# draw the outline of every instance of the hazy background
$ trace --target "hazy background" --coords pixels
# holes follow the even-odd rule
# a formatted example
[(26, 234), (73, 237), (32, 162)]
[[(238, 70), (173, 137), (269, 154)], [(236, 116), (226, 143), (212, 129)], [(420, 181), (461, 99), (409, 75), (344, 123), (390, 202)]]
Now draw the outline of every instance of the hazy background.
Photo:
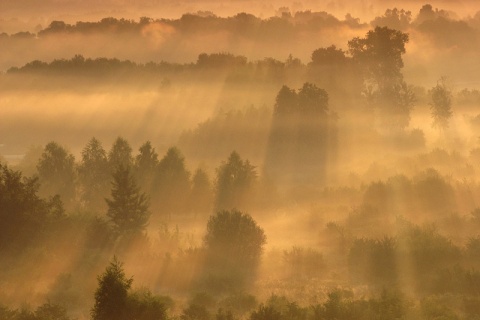
[[(395, 1), (307, 1), (301, 2), (221, 1), (66, 1), (0, 1), (0, 161), (2, 165), (0, 188), (10, 182), (4, 163), (28, 177), (39, 177), (38, 195), (45, 215), (41, 220), (35, 215), (17, 221), (15, 208), (0, 209), (9, 219), (0, 220), (5, 235), (0, 240), (0, 287), (0, 310), (28, 308), (33, 310), (47, 301), (63, 306), (73, 318), (89, 319), (98, 277), (115, 255), (123, 262), (127, 276), (134, 276), (133, 292), (150, 292), (172, 303), (167, 312), (189, 319), (187, 307), (200, 304), (213, 318), (218, 308), (232, 309), (236, 318), (259, 320), (249, 315), (263, 303), (284, 311), (289, 301), (298, 303), (313, 320), (311, 305), (325, 311), (331, 301), (342, 308), (370, 304), (370, 313), (391, 312), (375, 309), (379, 300), (409, 319), (434, 319), (438, 315), (469, 319), (480, 316), (480, 168), (480, 63), (480, 4), (476, 1), (403, 1), (400, 8)], [(223, 258), (232, 252), (211, 249), (205, 240), (209, 217), (222, 209), (246, 212), (265, 233), (266, 242), (245, 276), (231, 260), (232, 273), (225, 283), (217, 278)], [(110, 197), (120, 144), (128, 151), (122, 154), (141, 190), (151, 199), (149, 223), (133, 238), (118, 236), (104, 200)], [(371, 45), (379, 50), (373, 60), (347, 49), (378, 26), (409, 34), (404, 51), (391, 54), (381, 41)], [(435, 87), (450, 99), (446, 126), (435, 126), (433, 111)], [(94, 136), (99, 141), (100, 167), (89, 167), (85, 153)], [(18, 200), (21, 214), (21, 187), (0, 189), (0, 201)], [(385, 74), (375, 74), (376, 63), (390, 67)], [(64, 210), (59, 209), (54, 195), (59, 193)], [(400, 64), (389, 64), (391, 56), (399, 58)], [(390, 93), (389, 80), (396, 85)]]

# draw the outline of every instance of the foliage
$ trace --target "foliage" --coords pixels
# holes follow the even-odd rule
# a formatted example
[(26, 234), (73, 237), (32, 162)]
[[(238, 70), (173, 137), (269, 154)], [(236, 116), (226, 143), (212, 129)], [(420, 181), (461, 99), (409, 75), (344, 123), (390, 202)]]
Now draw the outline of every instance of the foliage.
[(127, 278), (123, 269), (123, 265), (114, 257), (110, 264), (106, 269), (104, 273), (98, 277), (98, 287), (95, 293), (95, 304), (91, 311), (92, 320), (117, 320), (128, 319), (128, 290), (130, 289), (133, 279), (131, 278)]
[(282, 320), (283, 318), (281, 313), (272, 306), (266, 306), (262, 304), (257, 310), (253, 311), (250, 317), (250, 320)]
[(256, 307), (258, 303), (254, 295), (243, 293), (238, 293), (238, 292), (227, 296), (219, 303), (224, 309), (232, 312), (239, 315), (243, 315), (251, 310)]
[(385, 237), (379, 240), (369, 239), (356, 239), (351, 246), (348, 258), (350, 274), (353, 279), (380, 286), (396, 284), (398, 280), (399, 272), (399, 262), (397, 261), (398, 249), (397, 239)]
[(135, 291), (128, 296), (127, 306), (130, 319), (143, 320), (163, 320), (167, 319), (167, 315), (166, 311), (167, 305), (172, 303), (170, 299), (166, 299), (163, 297), (153, 295), (149, 290), (145, 289)]
[(223, 162), (221, 166), (217, 168), (216, 191), (215, 207), (219, 210), (227, 210), (235, 208), (243, 208), (252, 201), (253, 193), (257, 177), (255, 169), (248, 160), (242, 160), (238, 153), (232, 152), (229, 157), (227, 162)]
[(63, 215), (63, 210), (61, 202), (58, 197), (54, 197), (48, 200), (38, 197), (38, 191), (39, 185), (36, 178), (23, 178), (21, 173), (8, 168), (6, 165), (0, 164), (0, 251), (10, 249), (20, 252), (30, 245), (35, 244), (39, 237), (45, 236), (46, 226)]
[(160, 161), (157, 167), (155, 181), (154, 179), (153, 185), (155, 190), (152, 195), (155, 199), (154, 205), (165, 215), (184, 213), (187, 206), (188, 196), (190, 192), (190, 173), (186, 168), (184, 157), (178, 148), (173, 147), (168, 149), (167, 153), (165, 155)]
[(432, 126), (437, 127), (444, 130), (449, 126), (448, 122), (452, 115), (453, 114), (451, 109), (452, 101), (452, 95), (451, 91), (448, 87), (446, 82), (446, 78), (442, 77), (441, 79), (437, 81), (437, 85), (430, 90), (431, 99), (431, 103), (430, 103), (433, 121)]
[(303, 277), (309, 278), (321, 276), (325, 269), (325, 262), (322, 254), (316, 250), (310, 248), (306, 249), (301, 247), (293, 246), (290, 251), (285, 250), (283, 254), (284, 263), (285, 263), (287, 270), (291, 276), (295, 278), (298, 277), (302, 278)]
[(225, 280), (227, 286), (234, 284), (233, 288), (241, 288), (252, 279), (258, 266), (266, 239), (264, 232), (249, 215), (235, 210), (230, 211), (220, 211), (211, 216), (207, 224), (207, 232), (204, 238), (204, 242), (207, 252), (207, 266), (212, 273), (212, 277), (221, 281)]
[(334, 127), (333, 114), (329, 113), (327, 92), (313, 84), (307, 82), (297, 91), (284, 86), (278, 91), (274, 108), (272, 126), (267, 147), (267, 157), (265, 165), (265, 173), (268, 178), (282, 185), (306, 185), (324, 183), (326, 172), (327, 158), (334, 145), (333, 135)]
[(107, 215), (113, 224), (116, 232), (121, 235), (140, 233), (143, 232), (147, 225), (150, 214), (148, 210), (149, 205), (146, 195), (140, 191), (136, 184), (129, 168), (120, 167), (118, 167), (113, 176), (111, 199), (106, 199), (108, 206), (108, 210)]
[(155, 150), (152, 146), (150, 141), (146, 141), (139, 149), (139, 154), (135, 157), (134, 172), (138, 182), (142, 186), (144, 190), (151, 192), (152, 185), (154, 177), (157, 167), (159, 163), (158, 159), (158, 155)]
[(213, 205), (213, 187), (211, 182), (206, 172), (199, 167), (195, 172), (192, 179), (192, 187), (191, 191), (190, 198), (191, 209), (196, 211), (203, 212), (211, 212)]
[(68, 153), (67, 150), (55, 142), (51, 142), (46, 145), (37, 165), (37, 169), (41, 186), (41, 190), (43, 194), (51, 196), (56, 194), (60, 195), (63, 200), (68, 203), (73, 200), (75, 193), (75, 175), (74, 156)]
[(78, 167), (79, 177), (82, 193), (82, 199), (88, 209), (98, 209), (104, 207), (104, 198), (108, 191), (109, 183), (110, 179), (108, 167), (108, 161), (106, 153), (101, 144), (94, 136), (87, 144), (82, 151), (82, 159), (80, 164)]
[(167, 309), (173, 307), (173, 302), (170, 297), (153, 295), (149, 290), (144, 288), (129, 293), (134, 278), (127, 278), (123, 269), (123, 265), (115, 256), (103, 274), (98, 277), (98, 287), (95, 292), (95, 304), (91, 311), (92, 320), (128, 320), (132, 319), (145, 320), (163, 320), (167, 319)]
[(120, 166), (127, 167), (132, 167), (133, 163), (132, 149), (128, 142), (122, 137), (118, 137), (115, 141), (110, 150), (108, 154), (108, 160), (110, 169), (112, 173), (116, 171)]
[(313, 65), (323, 65), (331, 67), (338, 64), (344, 64), (347, 59), (344, 51), (340, 49), (337, 49), (335, 45), (325, 48), (321, 48), (317, 49), (312, 53), (311, 58), (312, 62), (310, 63)]
[(196, 304), (191, 304), (185, 309), (184, 309), (182, 314), (180, 318), (183, 320), (209, 320), (210, 318), (210, 314), (205, 306)]
[(409, 36), (403, 32), (385, 27), (377, 27), (373, 30), (368, 31), (365, 38), (356, 37), (348, 42), (349, 52), (356, 61), (365, 67), (367, 77), (373, 81), (376, 86), (380, 89), (384, 87), (390, 87), (400, 82), (403, 77), (400, 70), (404, 67), (402, 56), (405, 52), (405, 45), (409, 40)]
[(402, 56), (405, 52), (405, 46), (409, 39), (408, 34), (386, 27), (378, 27), (368, 32), (365, 38), (356, 37), (348, 42), (349, 52), (354, 60), (363, 67), (366, 81), (366, 90), (365, 94), (370, 103), (379, 110), (379, 114), (382, 126), (387, 129), (397, 128), (398, 129), (403, 129), (408, 126), (410, 119), (410, 112), (416, 99), (412, 88), (405, 83), (401, 71), (403, 64)]
[(47, 302), (37, 307), (36, 311), (32, 311), (26, 308), (23, 308), (19, 310), (11, 310), (7, 308), (0, 305), (0, 319), (5, 320), (70, 320), (65, 309), (61, 306)]
[(384, 16), (376, 17), (371, 23), (373, 26), (386, 27), (397, 30), (404, 30), (408, 28), (411, 22), (412, 18), (412, 14), (410, 11), (406, 11), (403, 9), (392, 8), (394, 9), (386, 9)]

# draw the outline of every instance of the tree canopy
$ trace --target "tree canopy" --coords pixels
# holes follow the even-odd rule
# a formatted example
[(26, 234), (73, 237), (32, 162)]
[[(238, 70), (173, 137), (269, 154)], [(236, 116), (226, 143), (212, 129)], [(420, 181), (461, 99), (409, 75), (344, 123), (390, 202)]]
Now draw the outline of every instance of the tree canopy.
[(225, 211), (218, 211), (218, 212), (210, 217), (207, 224), (207, 230), (204, 240), (204, 244), (207, 251), (207, 267), (210, 268), (211, 277), (234, 284), (238, 284), (241, 287), (254, 277), (257, 268), (263, 251), (263, 247), (266, 242), (266, 237), (263, 229), (259, 227), (253, 218), (248, 214), (235, 210)]
[(108, 206), (108, 210), (107, 215), (113, 224), (116, 231), (120, 235), (140, 233), (144, 231), (147, 225), (150, 214), (148, 210), (149, 204), (147, 197), (143, 192), (142, 194), (138, 188), (129, 168), (121, 166), (118, 167), (113, 176), (111, 199), (106, 199)]
[(230, 209), (244, 207), (248, 202), (252, 200), (253, 190), (257, 177), (255, 169), (248, 160), (242, 160), (240, 156), (237, 152), (232, 152), (226, 162), (223, 162), (221, 166), (217, 168), (216, 191), (216, 197), (215, 204), (217, 209)]
[(66, 202), (70, 202), (73, 198), (75, 194), (75, 186), (74, 182), (75, 178), (75, 160), (73, 155), (68, 153), (66, 149), (55, 142), (51, 142), (46, 145), (37, 165), (37, 169), (42, 188), (40, 190), (43, 194), (51, 196), (57, 194)]

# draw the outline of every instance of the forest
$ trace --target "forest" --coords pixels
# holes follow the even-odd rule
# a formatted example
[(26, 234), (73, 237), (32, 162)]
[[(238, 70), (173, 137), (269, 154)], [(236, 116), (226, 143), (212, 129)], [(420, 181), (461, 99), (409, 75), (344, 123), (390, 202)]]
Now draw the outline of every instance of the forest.
[[(381, 7), (377, 0), (368, 2), (383, 13), (371, 16), (338, 0), (322, 11), (312, 3), (278, 3), (274, 10), (250, 0), (252, 13), (243, 12), (239, 3), (204, 2), (201, 10), (190, 11), (197, 3), (145, 1), (144, 6), (109, 1), (101, 4), (66, 1), (47, 17), (54, 4), (48, 0), (35, 11), (26, 0), (15, 5), (0, 4), (0, 101), (0, 320), (235, 320), (480, 319), (480, 169), (476, 167), (480, 160), (480, 5), (469, 1), (405, 2), (405, 7)], [(136, 15), (158, 5), (154, 16)], [(42, 19), (29, 17), (30, 12), (41, 14)]]

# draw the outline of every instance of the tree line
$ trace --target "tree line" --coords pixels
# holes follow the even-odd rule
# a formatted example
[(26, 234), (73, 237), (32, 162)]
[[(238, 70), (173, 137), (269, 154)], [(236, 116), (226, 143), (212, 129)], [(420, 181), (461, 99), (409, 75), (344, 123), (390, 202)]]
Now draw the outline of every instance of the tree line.
[[(61, 59), (50, 62), (33, 61), (20, 68), (11, 68), (7, 73), (62, 73), (114, 75), (141, 72), (164, 77), (158, 85), (165, 87), (171, 85), (169, 78), (185, 72), (205, 74), (209, 79), (216, 74), (231, 85), (254, 82), (285, 83), (290, 76), (298, 77), (325, 90), (335, 105), (336, 112), (359, 112), (370, 115), (380, 131), (402, 133), (409, 125), (411, 112), (417, 101), (417, 88), (405, 82), (402, 72), (404, 65), (402, 56), (406, 51), (405, 47), (409, 40), (408, 34), (398, 30), (378, 26), (366, 33), (365, 37), (356, 37), (348, 41), (348, 50), (343, 50), (333, 46), (316, 49), (311, 55), (311, 60), (306, 66), (298, 59), (291, 56), (284, 61), (268, 58), (257, 61), (248, 61), (246, 57), (225, 53), (200, 54), (196, 63), (179, 64), (167, 62), (140, 64), (127, 60), (100, 58), (92, 59), (77, 55), (71, 59)], [(448, 121), (451, 116), (452, 94), (446, 78), (442, 77), (434, 87), (428, 92), (431, 99), (433, 126), (443, 129), (448, 128)]]
[(185, 159), (179, 149), (175, 147), (169, 148), (163, 158), (159, 159), (158, 154), (149, 140), (141, 145), (137, 154), (133, 156), (133, 151), (127, 140), (118, 136), (108, 152), (103, 147), (99, 140), (92, 138), (82, 150), (80, 160), (77, 164), (73, 155), (64, 147), (55, 142), (50, 142), (45, 146), (36, 166), (38, 178), (41, 184), (40, 190), (41, 194), (51, 196), (58, 194), (67, 206), (89, 211), (97, 211), (105, 208), (105, 200), (112, 188), (112, 180), (116, 187), (122, 184), (130, 187), (132, 191), (140, 188), (148, 197), (153, 209), (164, 217), (173, 214), (180, 214), (192, 211), (201, 213), (210, 212), (212, 208), (225, 209), (241, 206), (250, 200), (252, 195), (247, 196), (254, 187), (257, 180), (256, 168), (247, 160), (243, 160), (238, 153), (234, 152), (216, 169), (216, 179), (212, 180), (204, 169), (198, 168), (192, 173), (186, 168)]

